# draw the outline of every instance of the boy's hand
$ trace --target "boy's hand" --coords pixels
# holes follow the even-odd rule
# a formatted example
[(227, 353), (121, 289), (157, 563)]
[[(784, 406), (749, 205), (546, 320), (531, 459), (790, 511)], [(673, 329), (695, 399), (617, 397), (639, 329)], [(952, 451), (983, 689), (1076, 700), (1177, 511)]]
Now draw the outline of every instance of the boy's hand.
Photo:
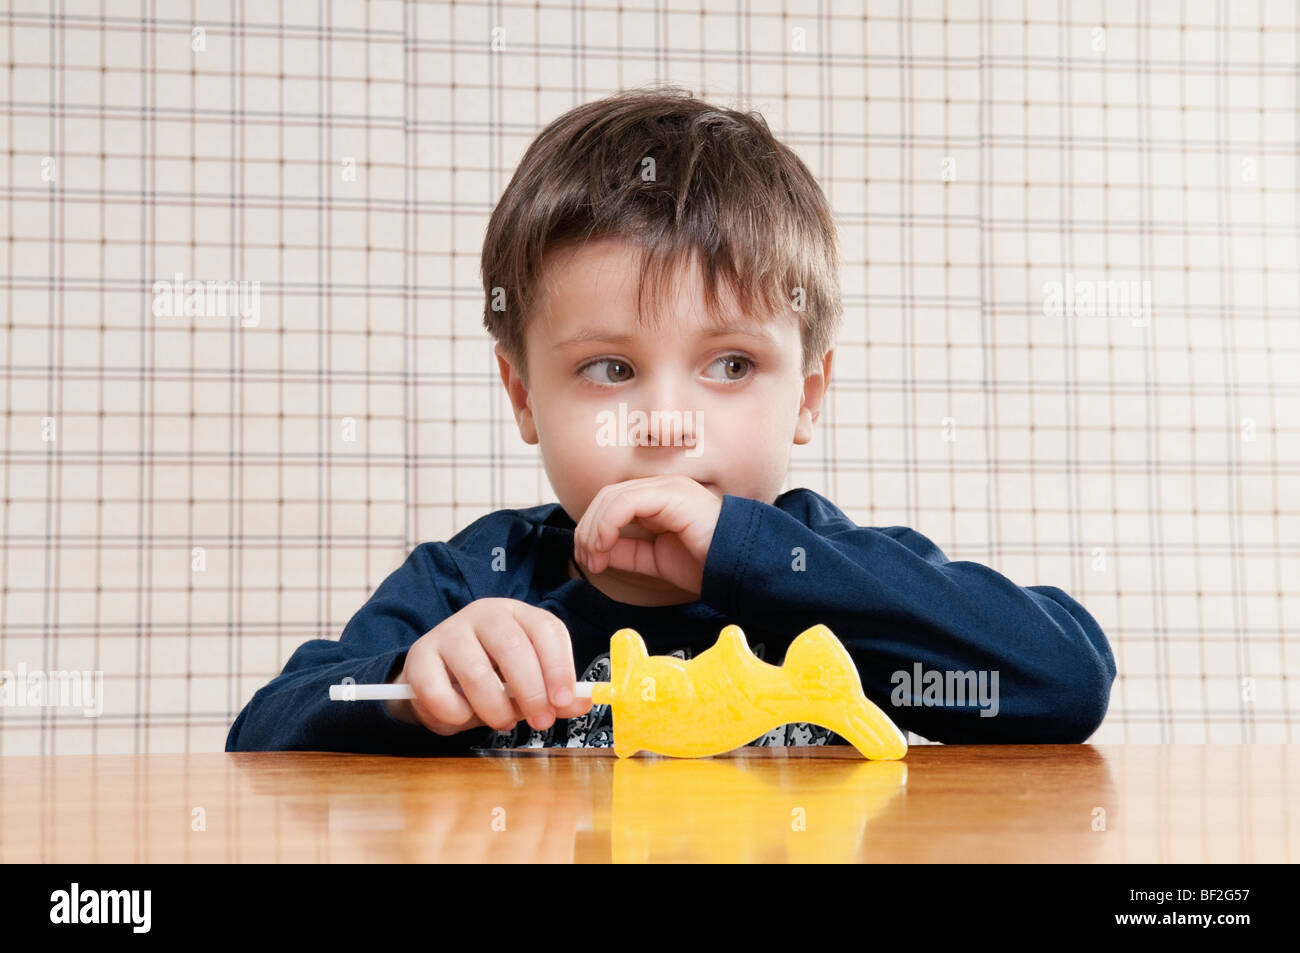
[[(592, 573), (601, 573), (608, 567), (661, 578), (698, 597), (701, 592), (704, 566), (722, 506), (721, 494), (686, 476), (677, 474), (639, 478), (605, 486), (596, 494), (574, 530), (575, 561)], [(628, 526), (642, 528), (650, 538), (638, 538), (622, 532)]]
[[(551, 726), (558, 717), (573, 718), (590, 711), (591, 699), (574, 697), (576, 679), (572, 646), (566, 625), (553, 613), (519, 600), (507, 598), (482, 598), (473, 601), (411, 644), (402, 671), (392, 682), (411, 684), (416, 698), (383, 702), (395, 718), (421, 725), (440, 735), (450, 735), (485, 725), (507, 731), (526, 718), (532, 727), (541, 731)], [(498, 670), (515, 697), (509, 698), (497, 674)]]

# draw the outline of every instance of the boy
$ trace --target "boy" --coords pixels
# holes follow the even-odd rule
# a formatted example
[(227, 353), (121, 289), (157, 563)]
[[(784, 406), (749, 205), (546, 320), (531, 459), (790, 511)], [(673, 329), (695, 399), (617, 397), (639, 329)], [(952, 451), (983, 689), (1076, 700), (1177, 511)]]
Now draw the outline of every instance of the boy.
[[(803, 487), (781, 493), (792, 445), (809, 443), (830, 378), (834, 337), (841, 315), (837, 237), (825, 196), (804, 164), (754, 115), (721, 110), (671, 88), (627, 92), (573, 109), (550, 124), (531, 145), (490, 219), (482, 255), (486, 321), (521, 436), (537, 446), (559, 502), (483, 516), (448, 541), (418, 545), (347, 624), (339, 640), (312, 639), (252, 698), (230, 729), (226, 750), (306, 749), (415, 754), (505, 746), (607, 746), (612, 743), (609, 707), (574, 697), (574, 680), (608, 680), (609, 636), (622, 626), (637, 629), (651, 654), (691, 657), (713, 644), (726, 623), (739, 623), (758, 656), (779, 665), (792, 638), (816, 622), (828, 625), (855, 658), (865, 692), (902, 728), (942, 742), (1083, 742), (1103, 720), (1116, 668), (1105, 634), (1081, 605), (1055, 586), (1020, 587), (986, 566), (948, 559), (929, 539), (906, 527), (859, 528), (827, 499)], [(415, 700), (331, 702), (327, 688), (344, 680), (411, 683)], [(776, 728), (753, 744), (845, 743), (817, 725)], [(959, 676), (979, 677), (979, 698), (944, 698), (941, 689), (963, 684)]]

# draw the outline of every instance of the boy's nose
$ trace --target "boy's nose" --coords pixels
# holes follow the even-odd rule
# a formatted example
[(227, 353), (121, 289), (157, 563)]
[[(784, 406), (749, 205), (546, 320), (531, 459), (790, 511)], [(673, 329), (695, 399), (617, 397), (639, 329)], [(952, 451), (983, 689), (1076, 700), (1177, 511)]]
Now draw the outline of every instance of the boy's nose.
[(689, 383), (669, 374), (658, 375), (643, 393), (646, 402), (640, 406), (645, 418), (645, 423), (640, 444), (645, 445), (694, 447), (701, 430), (700, 409), (692, 406), (689, 397)]
[(640, 430), (640, 446), (670, 446), (691, 447), (695, 446), (699, 429), (695, 411), (688, 410), (676, 410), (665, 407), (655, 407), (644, 410), (645, 418), (644, 426)]

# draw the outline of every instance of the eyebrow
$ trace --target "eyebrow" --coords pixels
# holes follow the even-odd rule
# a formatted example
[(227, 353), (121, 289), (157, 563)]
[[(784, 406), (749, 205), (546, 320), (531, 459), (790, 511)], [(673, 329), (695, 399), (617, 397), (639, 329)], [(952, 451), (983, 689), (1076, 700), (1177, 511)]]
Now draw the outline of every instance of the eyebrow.
[[(729, 322), (711, 326), (702, 332), (702, 336), (709, 338), (731, 335), (744, 335), (766, 342), (772, 342), (772, 336), (765, 326)], [(619, 343), (631, 340), (631, 335), (606, 332), (599, 328), (584, 328), (572, 336), (554, 345), (556, 350), (578, 344), (597, 341), (611, 343)]]

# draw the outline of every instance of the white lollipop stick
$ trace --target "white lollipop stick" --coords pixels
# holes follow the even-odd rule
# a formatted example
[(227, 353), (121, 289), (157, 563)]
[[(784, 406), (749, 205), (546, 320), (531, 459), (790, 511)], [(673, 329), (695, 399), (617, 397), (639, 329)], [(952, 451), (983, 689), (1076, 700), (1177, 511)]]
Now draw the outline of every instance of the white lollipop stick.
[[(415, 697), (412, 686), (406, 683), (345, 684), (329, 685), (329, 700), (341, 701), (368, 700), (411, 699)], [(580, 681), (575, 683), (575, 697), (590, 698), (592, 694), (592, 686), (597, 683)], [(515, 697), (507, 684), (504, 689), (508, 697)]]

